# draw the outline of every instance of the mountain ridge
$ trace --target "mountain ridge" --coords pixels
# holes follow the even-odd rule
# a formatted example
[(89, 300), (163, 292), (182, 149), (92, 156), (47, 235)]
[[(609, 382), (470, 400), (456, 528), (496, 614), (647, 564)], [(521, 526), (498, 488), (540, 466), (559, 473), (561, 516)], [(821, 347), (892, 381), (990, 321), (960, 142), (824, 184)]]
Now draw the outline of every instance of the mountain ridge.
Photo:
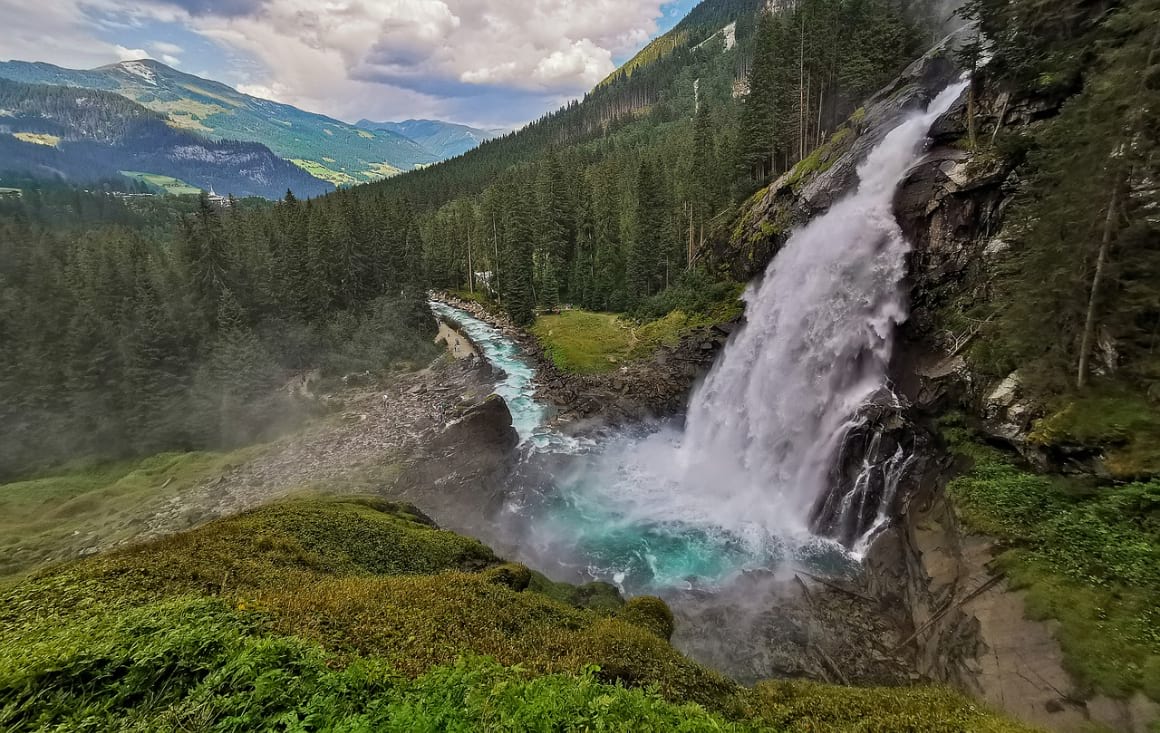
[(388, 130), (364, 130), (334, 118), (243, 93), (223, 83), (182, 72), (159, 62), (147, 59), (107, 65), (88, 70), (74, 70), (43, 62), (14, 61), (0, 62), (0, 77), (19, 82), (114, 92), (154, 111), (167, 115), (172, 126), (200, 134), (212, 140), (233, 140), (259, 143), (312, 175), (338, 185), (353, 185), (372, 181), (435, 162), (435, 156), (414, 140)]
[(22, 83), (0, 78), (0, 169), (8, 173), (26, 173), (81, 182), (118, 178), (130, 171), (180, 179), (202, 189), (238, 195), (277, 198), (289, 187), (304, 196), (315, 196), (333, 190), (333, 185), (276, 156), (269, 148), (258, 143), (223, 140), (214, 141), (196, 133), (171, 127), (166, 117), (111, 91)]
[(361, 129), (373, 131), (379, 130), (395, 132), (417, 142), (436, 156), (440, 162), (463, 154), (488, 141), (504, 134), (505, 130), (497, 128), (493, 129), (479, 128), (458, 123), (429, 119), (409, 119), (402, 121), (389, 121), (377, 122), (364, 118), (354, 124)]

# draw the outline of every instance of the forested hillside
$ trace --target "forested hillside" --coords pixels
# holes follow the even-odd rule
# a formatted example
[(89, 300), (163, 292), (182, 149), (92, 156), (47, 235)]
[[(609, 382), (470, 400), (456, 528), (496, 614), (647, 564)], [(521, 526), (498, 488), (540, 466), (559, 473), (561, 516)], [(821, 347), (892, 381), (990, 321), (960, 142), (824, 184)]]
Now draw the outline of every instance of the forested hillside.
[(0, 477), (80, 456), (111, 458), (174, 449), (209, 448), (242, 444), (270, 435), (299, 418), (300, 405), (277, 389), (294, 374), (322, 366), (334, 375), (389, 369), (395, 363), (421, 361), (430, 356), (433, 321), (425, 307), (417, 228), (412, 214), (400, 204), (342, 194), (323, 203), (303, 203), (289, 197), (276, 205), (216, 207), (205, 198), (190, 208), (173, 199), (123, 199), (61, 187), (28, 188), (19, 196), (0, 196), (0, 362)]
[(55, 86), (23, 84), (0, 79), (0, 173), (20, 173), (67, 180), (80, 184), (121, 177), (122, 171), (162, 174), (180, 179), (199, 188), (243, 196), (279, 197), (289, 187), (303, 196), (317, 196), (333, 190), (332, 186), (273, 154), (266, 146), (250, 142), (211, 141), (199, 135), (170, 127), (166, 118), (114, 93)]
[[(748, 0), (702, 3), (681, 23), (580, 101), (500, 140), (490, 142), (457, 160), (377, 185), (374, 189), (415, 201), (420, 210), (428, 278), (432, 286), (479, 288), (478, 272), (518, 322), (529, 323), (535, 309), (565, 302), (603, 311), (665, 310), (687, 293), (699, 290), (708, 273), (692, 273), (704, 240), (729, 224), (732, 208), (773, 175), (797, 163), (854, 111), (862, 97), (888, 80), (919, 52), (933, 30), (907, 4), (888, 0), (806, 0), (789, 9), (763, 14), (764, 3)], [(649, 299), (683, 282), (667, 299), (648, 304)]]
[[(925, 30), (894, 0), (805, 0), (794, 9), (762, 17), (760, 0), (709, 0), (675, 28), (663, 53), (654, 48), (579, 102), (444, 165), (304, 203), (289, 196), (276, 205), (251, 211), (202, 203), (195, 211), (183, 212), (178, 204), (133, 202), (51, 187), (0, 200), (0, 275), (4, 282), (0, 325), (7, 347), (1, 357), (0, 473), (11, 473), (79, 454), (105, 457), (166, 449), (229, 445), (260, 437), (294, 410), (274, 390), (295, 371), (324, 366), (331, 375), (386, 368), (395, 360), (427, 354), (419, 339), (433, 323), (422, 302), (426, 288), (487, 288), (520, 323), (529, 323), (536, 308), (567, 302), (596, 309), (663, 313), (675, 307), (710, 307), (724, 291), (707, 286), (716, 276), (693, 268), (703, 241), (729, 222), (736, 203), (765, 182), (774, 165), (753, 166), (754, 151), (769, 144), (751, 132), (774, 130), (778, 140), (816, 139), (855, 110), (860, 92), (890, 78), (914, 54)], [(797, 74), (783, 75), (780, 39), (797, 28)], [(867, 31), (837, 45), (832, 28), (869, 23)], [(786, 145), (775, 164), (788, 165), (810, 149)], [(768, 109), (767, 98), (789, 97), (790, 114)], [(163, 125), (157, 117), (122, 100), (146, 124)], [(109, 122), (100, 116), (84, 123), (103, 135)], [(55, 96), (75, 101), (78, 91), (59, 90)], [(749, 96), (735, 96), (748, 81)]]

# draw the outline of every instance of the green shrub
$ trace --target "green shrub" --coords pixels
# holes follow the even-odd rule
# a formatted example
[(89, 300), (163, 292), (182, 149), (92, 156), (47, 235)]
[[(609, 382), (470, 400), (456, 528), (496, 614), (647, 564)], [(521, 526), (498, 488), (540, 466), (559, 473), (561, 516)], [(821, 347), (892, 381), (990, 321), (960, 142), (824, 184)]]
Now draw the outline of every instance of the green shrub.
[(926, 686), (895, 688), (852, 688), (797, 681), (772, 681), (758, 684), (747, 698), (746, 712), (779, 731), (814, 733), (1016, 733), (1030, 730), (1021, 725), (994, 715), (982, 707), (945, 688)]
[(552, 581), (542, 574), (533, 571), (529, 589), (547, 596), (570, 606), (598, 611), (607, 615), (615, 614), (625, 603), (617, 587), (605, 582), (593, 582), (578, 586), (566, 583)]
[(479, 543), (438, 530), (412, 508), (377, 500), (310, 500), (286, 502), (215, 523), (182, 535), (46, 572), (0, 592), (0, 730), (96, 730), (589, 731), (909, 730), (956, 731), (1019, 731), (944, 690), (854, 690), (796, 683), (746, 690), (682, 656), (663, 639), (672, 631), (672, 615), (659, 599), (639, 598), (625, 605), (621, 618), (563, 603), (523, 586), (601, 605), (620, 597), (600, 583), (568, 591), (517, 565), (502, 565)]
[(596, 668), (580, 669), (575, 676), (555, 675), (531, 678), (520, 667), (506, 668), (484, 658), (466, 657), (410, 681), (376, 659), (348, 658), (341, 663), (310, 642), (264, 634), (262, 616), (235, 612), (221, 601), (185, 599), (97, 617), (64, 627), (49, 625), (20, 645), (6, 644), (0, 652), (0, 726), (11, 731), (57, 728), (168, 730), (356, 730), (360, 731), (593, 730), (711, 731), (752, 729), (726, 721), (696, 705), (675, 705), (653, 692), (600, 683)]
[(519, 592), (527, 589), (532, 581), (532, 573), (527, 567), (519, 564), (511, 563), (484, 571), (484, 578), (494, 584), (501, 585), (515, 591)]
[(635, 310), (632, 315), (640, 321), (659, 319), (675, 311), (680, 311), (691, 316), (710, 317), (719, 321), (727, 321), (740, 314), (741, 307), (738, 301), (742, 286), (734, 282), (714, 280), (700, 270), (693, 270), (685, 273), (671, 286), (642, 302)]

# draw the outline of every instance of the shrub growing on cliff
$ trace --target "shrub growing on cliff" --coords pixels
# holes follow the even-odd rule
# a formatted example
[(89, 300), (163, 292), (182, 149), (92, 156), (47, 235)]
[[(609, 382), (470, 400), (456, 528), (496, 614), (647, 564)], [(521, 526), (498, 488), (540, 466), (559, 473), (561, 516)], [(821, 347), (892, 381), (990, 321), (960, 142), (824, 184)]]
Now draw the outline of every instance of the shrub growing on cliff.
[(1019, 466), (997, 449), (976, 443), (969, 432), (957, 427), (947, 431), (955, 450), (974, 462), (970, 470), (952, 481), (947, 489), (967, 527), (999, 537), (1009, 549), (999, 559), (1016, 586), (1028, 589), (1027, 609), (1036, 619), (1057, 619), (1061, 624), (1058, 636), (1065, 654), (1066, 665), (1087, 691), (1122, 697), (1141, 689), (1154, 699), (1160, 699), (1160, 617), (1155, 602), (1160, 592), (1160, 481), (1094, 489), (1076, 479), (1039, 475)]

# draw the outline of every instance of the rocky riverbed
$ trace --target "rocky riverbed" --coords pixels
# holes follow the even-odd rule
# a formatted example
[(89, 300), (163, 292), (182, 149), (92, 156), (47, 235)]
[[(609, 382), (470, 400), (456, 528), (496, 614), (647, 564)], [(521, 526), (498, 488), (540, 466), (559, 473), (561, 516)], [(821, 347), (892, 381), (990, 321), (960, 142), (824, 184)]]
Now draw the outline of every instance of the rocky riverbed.
[(629, 362), (610, 372), (595, 374), (574, 374), (558, 369), (535, 338), (512, 324), (504, 314), (445, 293), (435, 295), (438, 300), (494, 325), (508, 338), (518, 343), (537, 370), (537, 396), (557, 409), (555, 424), (573, 429), (629, 425), (650, 419), (678, 416), (685, 408), (691, 389), (708, 371), (731, 334), (740, 326), (740, 321), (696, 329), (686, 335), (675, 346), (662, 346), (650, 357)]
[[(146, 519), (135, 541), (187, 529), (215, 518), (232, 515), (292, 494), (304, 492), (376, 493), (436, 506), (452, 494), (456, 475), (467, 481), (491, 461), (499, 466), (513, 446), (510, 416), (501, 402), (489, 401), (494, 384), (492, 370), (477, 358), (467, 342), (453, 339), (452, 352), (422, 371), (397, 374), (376, 389), (372, 386), (340, 389), (325, 398), (333, 408), (333, 415), (269, 445), (255, 457), (171, 499)], [(453, 444), (456, 451), (439, 450)], [(462, 465), (470, 461), (470, 471)]]

